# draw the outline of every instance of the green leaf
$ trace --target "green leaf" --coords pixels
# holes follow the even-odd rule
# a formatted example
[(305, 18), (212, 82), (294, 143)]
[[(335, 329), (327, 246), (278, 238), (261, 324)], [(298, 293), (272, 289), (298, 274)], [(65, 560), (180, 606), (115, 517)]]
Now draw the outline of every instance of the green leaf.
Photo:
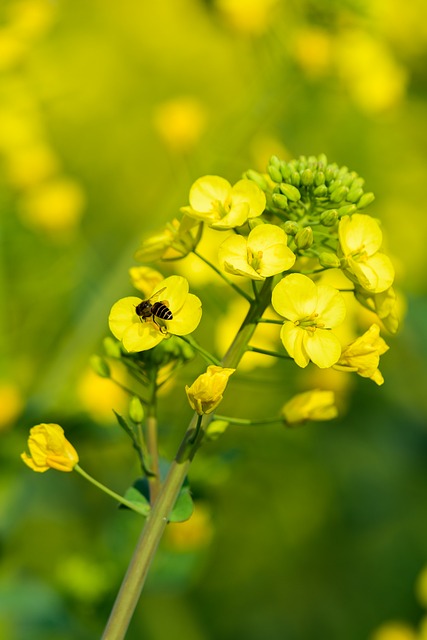
[(190, 518), (193, 512), (194, 508), (194, 504), (188, 487), (183, 487), (180, 492), (174, 507), (171, 512), (169, 516), (169, 522), (184, 522)]
[(124, 497), (125, 499), (134, 504), (139, 508), (140, 512), (147, 516), (150, 510), (150, 505), (145, 496), (133, 486), (126, 490)]

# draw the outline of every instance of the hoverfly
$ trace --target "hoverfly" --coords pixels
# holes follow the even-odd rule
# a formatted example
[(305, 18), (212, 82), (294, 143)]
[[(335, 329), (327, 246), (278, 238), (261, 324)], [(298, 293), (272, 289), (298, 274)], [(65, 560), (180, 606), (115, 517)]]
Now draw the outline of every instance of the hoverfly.
[(166, 332), (165, 328), (157, 323), (155, 318), (168, 321), (173, 319), (173, 315), (171, 311), (168, 307), (168, 301), (156, 301), (156, 300), (166, 288), (165, 286), (148, 299), (141, 302), (135, 307), (135, 311), (141, 321), (146, 321), (150, 318), (162, 333)]

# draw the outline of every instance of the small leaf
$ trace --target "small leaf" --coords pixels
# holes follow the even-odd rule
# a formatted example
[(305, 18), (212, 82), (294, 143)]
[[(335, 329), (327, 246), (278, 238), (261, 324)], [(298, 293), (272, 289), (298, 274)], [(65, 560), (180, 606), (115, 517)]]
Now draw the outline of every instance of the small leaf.
[[(128, 488), (125, 493), (124, 498), (136, 506), (142, 515), (147, 515), (150, 511), (150, 505), (145, 496), (140, 493), (137, 488), (133, 487)], [(124, 504), (121, 508), (127, 508)]]
[(189, 519), (192, 514), (194, 509), (194, 505), (191, 497), (189, 487), (183, 487), (180, 492), (174, 507), (171, 512), (168, 519), (171, 522), (183, 522)]

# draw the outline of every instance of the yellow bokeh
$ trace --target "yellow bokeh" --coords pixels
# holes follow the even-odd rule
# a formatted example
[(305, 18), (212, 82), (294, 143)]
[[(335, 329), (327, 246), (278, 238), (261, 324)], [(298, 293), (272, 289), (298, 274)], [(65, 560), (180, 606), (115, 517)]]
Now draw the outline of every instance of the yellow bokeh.
[(373, 634), (369, 640), (417, 640), (417, 636), (413, 628), (405, 623), (397, 622), (389, 622), (380, 626)]
[(11, 426), (16, 420), (23, 410), (24, 402), (22, 395), (18, 387), (11, 383), (5, 382), (0, 382), (0, 431), (4, 430)]
[(169, 523), (165, 536), (165, 543), (176, 551), (181, 552), (185, 552), (197, 550), (208, 546), (212, 539), (214, 534), (214, 530), (211, 513), (209, 506), (201, 501), (196, 502), (194, 511), (190, 519), (182, 523)]
[[(115, 421), (113, 409), (119, 412), (123, 412), (126, 408), (128, 403), (128, 394), (116, 385), (112, 380), (98, 376), (93, 370), (88, 368), (82, 375), (77, 387), (77, 396), (82, 406), (89, 414), (93, 419), (101, 423), (105, 422), (109, 423)], [(118, 380), (123, 385), (126, 381), (126, 375), (122, 368), (110, 363), (113, 378)]]
[(172, 151), (181, 152), (185, 152), (191, 150), (198, 142), (206, 126), (206, 121), (207, 117), (206, 110), (200, 100), (192, 97), (183, 96), (172, 99), (160, 104), (155, 108), (153, 116), (154, 125), (158, 133), (164, 142)]

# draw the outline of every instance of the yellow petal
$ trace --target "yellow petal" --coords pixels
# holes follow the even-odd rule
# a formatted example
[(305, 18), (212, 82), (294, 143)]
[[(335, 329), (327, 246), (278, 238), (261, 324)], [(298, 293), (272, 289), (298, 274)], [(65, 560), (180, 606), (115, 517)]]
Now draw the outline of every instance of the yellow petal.
[(344, 255), (361, 251), (365, 251), (370, 256), (380, 248), (382, 241), (382, 232), (377, 222), (372, 218), (365, 214), (354, 214), (351, 216), (343, 216), (340, 221), (339, 226), (339, 236), (340, 242)]
[(320, 368), (329, 368), (339, 360), (341, 353), (341, 348), (339, 340), (331, 331), (320, 329), (316, 329), (316, 332), (305, 332), (304, 341), (304, 345), (311, 360)]
[(350, 258), (348, 262), (351, 270), (357, 278), (358, 282), (368, 291), (372, 293), (380, 293), (386, 290), (392, 285), (394, 278), (394, 269), (389, 258), (384, 254), (378, 252), (363, 261), (357, 261)]
[(252, 181), (244, 179), (239, 181), (233, 186), (231, 195), (232, 199), (232, 208), (234, 209), (235, 205), (242, 203), (247, 203), (249, 206), (248, 217), (251, 218), (261, 215), (265, 208), (266, 204), (266, 200), (264, 192)]
[(287, 235), (281, 228), (276, 225), (268, 224), (259, 224), (248, 234), (247, 245), (253, 253), (260, 251), (264, 251), (268, 249), (273, 245), (282, 244), (287, 246)]
[(225, 203), (231, 194), (231, 186), (229, 182), (223, 178), (218, 176), (212, 176), (208, 175), (200, 178), (194, 182), (190, 190), (189, 201), (193, 210), (209, 214), (218, 202)]
[[(151, 296), (154, 300), (167, 302), (167, 305), (174, 315), (177, 313), (184, 303), (189, 289), (189, 285), (187, 279), (181, 276), (173, 275), (165, 279), (156, 286)], [(159, 293), (160, 291), (160, 295), (156, 295)]]
[(318, 295), (318, 302), (316, 310), (319, 315), (318, 318), (318, 322), (324, 323), (326, 328), (334, 328), (342, 323), (346, 314), (346, 307), (344, 299), (341, 293), (334, 288), (328, 285), (320, 285), (317, 287)]
[(300, 320), (309, 316), (315, 312), (317, 304), (317, 287), (311, 279), (301, 274), (290, 274), (281, 280), (274, 289), (272, 295), (272, 304), (277, 313), (292, 321)]
[(295, 326), (292, 322), (285, 322), (281, 330), (280, 337), (284, 346), (289, 354), (301, 368), (305, 368), (308, 364), (310, 359), (304, 346), (304, 336), (306, 332), (305, 330)]
[(243, 225), (248, 219), (250, 210), (249, 203), (245, 202), (238, 202), (237, 204), (233, 205), (228, 214), (220, 219), (216, 220), (209, 225), (213, 228), (220, 230), (225, 230), (237, 227)]
[(50, 467), (46, 465), (37, 465), (34, 461), (29, 455), (25, 452), (21, 454), (21, 458), (26, 465), (31, 469), (36, 472), (38, 472), (42, 473), (48, 470)]
[(278, 274), (291, 268), (295, 262), (296, 257), (290, 249), (285, 244), (275, 244), (266, 249), (263, 253), (263, 256), (258, 267), (258, 271), (263, 277), (267, 277)]
[(175, 315), (173, 319), (169, 321), (164, 321), (169, 332), (176, 335), (186, 335), (194, 331), (197, 327), (200, 321), (202, 313), (201, 302), (199, 298), (192, 294), (188, 294), (184, 303), (177, 314)]
[(112, 333), (117, 339), (121, 340), (125, 332), (131, 323), (137, 323), (141, 324), (140, 320), (135, 311), (135, 307), (142, 301), (141, 298), (132, 296), (130, 297), (126, 297), (121, 299), (114, 304), (110, 312), (109, 319), (109, 326)]
[(138, 352), (150, 349), (160, 343), (165, 336), (155, 325), (152, 321), (142, 321), (142, 323), (138, 317), (138, 321), (127, 326), (126, 330), (122, 336), (122, 342), (124, 347), (129, 353)]
[(228, 238), (220, 245), (218, 255), (219, 263), (224, 270), (230, 273), (249, 277), (256, 280), (262, 280), (263, 278), (248, 264), (247, 257), (247, 242), (241, 235), (233, 235)]

